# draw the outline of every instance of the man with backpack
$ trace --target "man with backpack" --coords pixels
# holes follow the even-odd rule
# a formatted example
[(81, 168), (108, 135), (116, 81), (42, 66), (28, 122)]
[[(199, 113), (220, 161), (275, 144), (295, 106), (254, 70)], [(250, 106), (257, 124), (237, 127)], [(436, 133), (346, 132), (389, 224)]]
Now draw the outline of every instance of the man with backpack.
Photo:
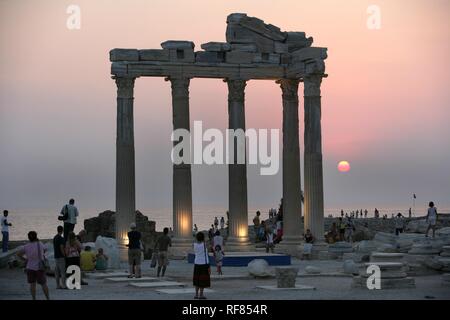
[(77, 207), (74, 206), (75, 201), (74, 199), (70, 199), (68, 204), (65, 205), (62, 209), (60, 215), (58, 219), (63, 221), (64, 223), (64, 233), (63, 237), (67, 242), (68, 234), (73, 231), (77, 222), (77, 218), (79, 214)]

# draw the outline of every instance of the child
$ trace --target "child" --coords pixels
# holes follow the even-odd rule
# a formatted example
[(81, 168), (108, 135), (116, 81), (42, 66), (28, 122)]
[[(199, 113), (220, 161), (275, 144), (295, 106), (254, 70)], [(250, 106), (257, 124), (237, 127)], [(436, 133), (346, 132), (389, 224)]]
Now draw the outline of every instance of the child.
[(107, 264), (108, 256), (104, 254), (103, 248), (99, 248), (96, 257), (96, 264), (95, 269), (98, 270), (106, 270), (107, 268)]
[(224, 274), (222, 272), (222, 268), (224, 253), (220, 245), (216, 245), (215, 248), (214, 254), (217, 271), (218, 274), (220, 275)]

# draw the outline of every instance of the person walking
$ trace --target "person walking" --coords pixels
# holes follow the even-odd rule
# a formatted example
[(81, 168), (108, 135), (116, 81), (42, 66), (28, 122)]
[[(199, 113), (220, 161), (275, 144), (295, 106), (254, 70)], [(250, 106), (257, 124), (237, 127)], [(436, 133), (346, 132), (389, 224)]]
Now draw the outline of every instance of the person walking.
[(159, 237), (155, 245), (155, 249), (158, 253), (158, 260), (157, 277), (161, 276), (164, 277), (166, 270), (167, 267), (169, 263), (168, 253), (168, 249), (169, 245), (171, 248), (172, 244), (171, 238), (167, 235), (169, 230), (166, 226), (163, 230), (163, 235)]
[(434, 202), (429, 202), (429, 207), (427, 213), (426, 221), (428, 224), (427, 231), (426, 229), (425, 237), (428, 237), (428, 233), (431, 228), (433, 232), (433, 236), (431, 237), (435, 238), (435, 232), (438, 215), (436, 207), (434, 206)]
[(53, 243), (55, 263), (55, 278), (57, 286), (55, 287), (58, 289), (66, 289), (66, 265), (65, 258), (66, 260), (65, 247), (65, 241), (62, 235), (63, 233), (63, 227), (58, 225), (57, 229), (57, 233), (53, 239)]
[(404, 222), (403, 217), (401, 213), (399, 213), (396, 215), (395, 222), (395, 233), (397, 237), (400, 233), (403, 233), (404, 226)]
[(207, 299), (204, 295), (204, 288), (210, 288), (210, 276), (211, 270), (210, 268), (209, 257), (206, 246), (203, 232), (199, 232), (196, 236), (196, 241), (193, 245), (195, 255), (194, 264), (193, 280), (193, 284), (195, 288), (195, 295), (194, 299)]
[(130, 227), (131, 231), (128, 232), (128, 237), (129, 241), (128, 248), (128, 257), (129, 269), (130, 273), (127, 278), (141, 278), (141, 233), (135, 229), (137, 228), (135, 223), (131, 223)]
[(61, 214), (60, 218), (64, 223), (64, 234), (63, 236), (66, 241), (68, 240), (68, 234), (73, 231), (74, 231), (76, 223), (77, 223), (77, 217), (79, 216), (79, 212), (77, 208), (74, 204), (75, 204), (75, 200), (74, 199), (70, 199), (68, 204), (65, 205), (62, 209), (60, 214)]
[(9, 214), (8, 210), (4, 210), (3, 213), (3, 217), (1, 217), (1, 221), (2, 241), (2, 252), (4, 252), (4, 253), (8, 251), (9, 239), (9, 227), (13, 225), (12, 224), (8, 222), (7, 218)]
[(50, 299), (46, 276), (45, 272), (45, 268), (43, 262), (45, 259), (45, 255), (46, 249), (43, 243), (40, 242), (37, 237), (37, 233), (34, 231), (30, 231), (28, 234), (29, 243), (25, 244), (17, 253), (18, 257), (26, 260), (26, 268), (27, 280), (30, 286), (30, 290), (31, 294), (33, 300), (36, 300), (36, 283), (40, 284), (47, 300)]

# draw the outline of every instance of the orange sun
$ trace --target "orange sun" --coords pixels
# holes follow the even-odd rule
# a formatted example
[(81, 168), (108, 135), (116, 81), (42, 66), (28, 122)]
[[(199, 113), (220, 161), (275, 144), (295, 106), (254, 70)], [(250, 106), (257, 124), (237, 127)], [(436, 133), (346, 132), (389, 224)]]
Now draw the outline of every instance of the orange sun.
[(346, 172), (350, 171), (350, 165), (348, 161), (340, 161), (337, 167), (340, 172)]

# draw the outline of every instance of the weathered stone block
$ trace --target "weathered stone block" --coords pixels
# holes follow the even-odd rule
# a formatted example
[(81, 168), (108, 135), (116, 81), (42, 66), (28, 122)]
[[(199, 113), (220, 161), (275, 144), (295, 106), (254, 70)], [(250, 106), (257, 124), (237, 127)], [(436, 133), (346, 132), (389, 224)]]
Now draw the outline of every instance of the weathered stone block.
[(110, 61), (139, 61), (139, 53), (137, 49), (123, 49), (118, 48), (110, 50)]
[(231, 44), (231, 49), (233, 50), (249, 52), (257, 52), (257, 48), (255, 44), (251, 43), (247, 43), (245, 44)]
[(274, 52), (274, 41), (270, 39), (252, 31), (235, 24), (229, 24), (226, 31), (226, 39), (228, 43), (235, 44), (255, 44), (258, 52)]
[(143, 61), (169, 61), (169, 50), (165, 49), (146, 49), (144, 50), (139, 50), (139, 59)]
[(243, 64), (252, 63), (253, 60), (255, 55), (254, 53), (239, 51), (230, 51), (226, 53), (225, 62), (230, 63)]
[(275, 270), (276, 271), (277, 285), (278, 288), (291, 288), (295, 287), (295, 283), (298, 271), (298, 267), (276, 267)]
[(223, 42), (206, 42), (208, 43), (201, 44), (201, 48), (206, 51), (229, 51), (231, 50), (231, 46), (229, 43)]
[(169, 40), (160, 44), (163, 49), (189, 49), (193, 50), (195, 46), (194, 42), (190, 41)]
[(288, 53), (288, 47), (287, 43), (284, 43), (275, 41), (274, 44), (274, 52), (277, 53)]
[(280, 64), (280, 56), (279, 54), (271, 53), (256, 53), (254, 58), (253, 61), (255, 63), (263, 63)]
[(293, 52), (302, 48), (310, 47), (311, 46), (313, 42), (313, 38), (312, 37), (306, 38), (306, 36), (304, 32), (287, 32), (287, 38), (285, 42), (288, 46), (288, 52)]
[(193, 50), (194, 49), (169, 49), (169, 57), (170, 61), (177, 62), (194, 62), (195, 60), (195, 54)]
[(292, 52), (292, 61), (294, 62), (307, 60), (314, 59), (322, 59), (322, 60), (327, 58), (327, 48), (315, 47), (309, 47), (307, 48), (303, 48), (296, 51)]
[(195, 60), (196, 62), (200, 62), (217, 63), (224, 62), (225, 58), (225, 52), (215, 51), (200, 51), (195, 53)]

